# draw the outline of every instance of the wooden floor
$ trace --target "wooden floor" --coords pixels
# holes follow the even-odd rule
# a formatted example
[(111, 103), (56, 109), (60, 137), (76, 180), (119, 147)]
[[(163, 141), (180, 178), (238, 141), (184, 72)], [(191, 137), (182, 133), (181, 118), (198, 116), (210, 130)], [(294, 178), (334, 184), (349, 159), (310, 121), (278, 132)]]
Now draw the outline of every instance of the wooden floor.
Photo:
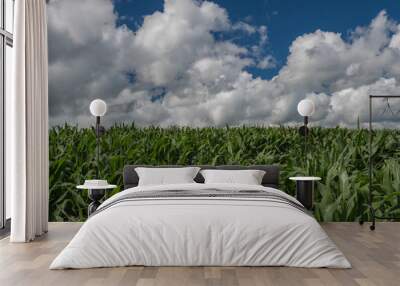
[(400, 285), (400, 223), (378, 223), (376, 231), (372, 232), (368, 229), (368, 225), (360, 226), (356, 223), (335, 223), (323, 224), (324, 228), (350, 261), (354, 267), (348, 270), (336, 269), (311, 269), (280, 267), (133, 267), (78, 270), (48, 270), (48, 266), (54, 258), (58, 254), (80, 227), (80, 223), (51, 223), (48, 234), (35, 242), (27, 244), (10, 244), (7, 237), (0, 241), (0, 286), (35, 285), (69, 286), (80, 285), (138, 285), (142, 286), (163, 285), (171, 286), (188, 285), (253, 285), (257, 286), (266, 285), (366, 285)]

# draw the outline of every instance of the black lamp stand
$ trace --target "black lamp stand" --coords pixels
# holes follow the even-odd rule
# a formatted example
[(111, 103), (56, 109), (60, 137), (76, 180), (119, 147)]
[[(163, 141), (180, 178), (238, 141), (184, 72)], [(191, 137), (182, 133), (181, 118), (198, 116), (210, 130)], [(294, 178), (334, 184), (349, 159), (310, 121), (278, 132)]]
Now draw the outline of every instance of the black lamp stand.
[[(301, 202), (302, 202), (306, 209), (311, 210), (313, 209), (313, 201), (314, 185), (314, 181), (312, 180), (297, 180), (296, 183), (296, 198)], [(308, 150), (307, 146), (308, 142), (307, 141), (309, 133), (309, 130), (307, 126), (309, 121), (308, 116), (304, 116), (304, 125), (299, 128), (299, 134), (304, 137), (304, 164), (305, 170), (307, 167), (307, 154)]]
[(303, 136), (304, 136), (304, 163), (306, 163), (307, 157), (307, 138), (309, 134), (309, 130), (307, 126), (308, 124), (308, 116), (304, 116), (304, 125), (299, 128), (299, 134)]
[[(105, 133), (105, 129), (104, 127), (100, 125), (100, 116), (96, 116), (96, 125), (94, 130), (96, 135), (96, 162), (97, 166), (96, 171), (96, 179), (100, 179), (100, 167), (99, 163), (100, 151), (100, 137)], [(105, 189), (89, 189), (88, 192), (89, 198), (93, 201), (89, 204), (88, 211), (88, 215), (90, 216), (97, 209), (100, 204), (100, 200), (104, 197), (105, 193)]]
[(96, 159), (97, 167), (96, 174), (96, 178), (99, 179), (100, 175), (100, 170), (99, 172), (100, 166), (99, 166), (100, 148), (100, 137), (105, 133), (105, 129), (104, 127), (100, 125), (100, 116), (96, 116), (96, 124), (95, 128), (96, 140)]

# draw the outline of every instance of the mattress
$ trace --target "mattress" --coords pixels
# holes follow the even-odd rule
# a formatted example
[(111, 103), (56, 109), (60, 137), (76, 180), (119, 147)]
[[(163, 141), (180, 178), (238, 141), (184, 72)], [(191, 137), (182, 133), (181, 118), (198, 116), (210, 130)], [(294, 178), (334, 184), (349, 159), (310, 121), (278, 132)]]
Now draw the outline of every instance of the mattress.
[(276, 266), (311, 267), (350, 268), (350, 263), (317, 222), (296, 199), (277, 189), (262, 186), (233, 184), (194, 184), (181, 184), (134, 187), (115, 195), (104, 202), (98, 209), (84, 224), (72, 240), (50, 265), (50, 269), (109, 267), (140, 265), (149, 266)]

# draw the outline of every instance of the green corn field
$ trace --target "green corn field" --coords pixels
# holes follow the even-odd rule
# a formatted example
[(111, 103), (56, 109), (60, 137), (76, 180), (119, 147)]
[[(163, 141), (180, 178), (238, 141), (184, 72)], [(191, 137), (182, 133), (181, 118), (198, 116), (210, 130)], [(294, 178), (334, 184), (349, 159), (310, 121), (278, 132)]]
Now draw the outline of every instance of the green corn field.
[[(133, 125), (118, 125), (108, 129), (101, 140), (100, 169), (100, 177), (119, 186), (113, 193), (122, 191), (122, 172), (124, 164), (144, 164), (155, 165), (172, 164), (185, 165), (208, 164), (212, 165), (233, 164), (247, 165), (258, 164), (278, 164), (281, 168), (280, 189), (290, 194), (294, 194), (295, 184), (287, 178), (296, 175), (312, 175), (322, 177), (322, 181), (318, 183), (315, 195), (315, 217), (320, 221), (353, 221), (363, 217), (366, 221), (371, 217), (367, 208), (368, 194), (368, 131), (363, 129), (325, 128), (313, 128), (308, 141), (308, 153), (304, 153), (304, 139), (298, 133), (297, 128), (283, 127), (250, 127), (202, 128), (172, 127), (168, 128), (152, 127), (140, 128)], [(49, 132), (50, 179), (50, 221), (84, 221), (87, 217), (87, 206), (89, 201), (86, 191), (77, 190), (75, 186), (84, 182), (85, 179), (95, 178), (96, 170), (96, 144), (95, 135), (92, 129), (82, 129), (72, 126), (66, 125), (51, 128)], [(400, 194), (400, 130), (381, 129), (374, 132), (372, 148), (374, 167), (373, 178), (374, 207), (378, 216), (400, 216), (400, 211), (397, 207)]]

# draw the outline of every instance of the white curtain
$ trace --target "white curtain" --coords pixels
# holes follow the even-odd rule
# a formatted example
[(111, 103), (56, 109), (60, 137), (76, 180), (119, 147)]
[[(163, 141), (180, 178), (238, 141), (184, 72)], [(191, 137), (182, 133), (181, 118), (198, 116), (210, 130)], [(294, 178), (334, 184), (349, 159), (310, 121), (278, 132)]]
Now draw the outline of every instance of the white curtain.
[(48, 231), (48, 194), (49, 190), (48, 181), (48, 65), (47, 38), (47, 21), (45, 0), (16, 0), (15, 4), (14, 33), (14, 56), (13, 89), (11, 96), (6, 98), (6, 185), (11, 191), (11, 233), (10, 242), (28, 242)]

